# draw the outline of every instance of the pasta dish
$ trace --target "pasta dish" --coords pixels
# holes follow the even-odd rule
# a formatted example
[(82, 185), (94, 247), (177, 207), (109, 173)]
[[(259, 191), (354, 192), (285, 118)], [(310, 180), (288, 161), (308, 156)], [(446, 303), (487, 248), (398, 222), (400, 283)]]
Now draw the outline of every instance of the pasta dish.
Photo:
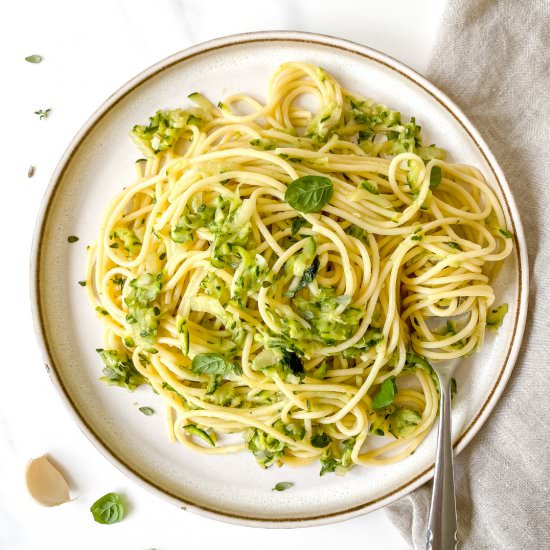
[(342, 473), (354, 465), (380, 465), (398, 461), (412, 453), (430, 431), (438, 412), (438, 384), (430, 362), (465, 357), (482, 346), (487, 330), (499, 328), (508, 305), (497, 305), (491, 282), (514, 244), (496, 195), (475, 166), (446, 162), (444, 149), (424, 143), (418, 121), (347, 90), (322, 68), (291, 61), (278, 68), (269, 80), (265, 104), (245, 94), (234, 94), (216, 105), (199, 93), (189, 94), (190, 108), (157, 111), (146, 125), (136, 125), (130, 133), (145, 157), (136, 162), (137, 178), (113, 199), (103, 215), (97, 243), (89, 248), (86, 286), (92, 303), (105, 327), (105, 346), (97, 351), (104, 363), (103, 381), (132, 390), (145, 383), (163, 399), (170, 437), (195, 451), (217, 455), (248, 449), (263, 468), (282, 463), (299, 466), (320, 460), (320, 471)]

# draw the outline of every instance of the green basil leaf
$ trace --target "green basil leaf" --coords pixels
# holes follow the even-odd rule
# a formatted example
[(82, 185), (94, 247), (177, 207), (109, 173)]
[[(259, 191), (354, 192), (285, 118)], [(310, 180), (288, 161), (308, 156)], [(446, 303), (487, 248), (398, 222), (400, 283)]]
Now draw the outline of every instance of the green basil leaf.
[(378, 391), (374, 396), (372, 401), (372, 405), (373, 409), (379, 409), (388, 406), (393, 403), (396, 392), (396, 386), (394, 377), (390, 377), (385, 380), (381, 385)]
[(26, 57), (25, 56), (25, 61), (35, 64), (41, 63), (42, 59), (43, 60), (42, 56), (37, 54), (33, 54)]
[(329, 178), (321, 176), (308, 175), (295, 180), (288, 186), (284, 197), (286, 202), (292, 206), (295, 210), (305, 213), (319, 212), (332, 199), (334, 191), (333, 184)]
[(273, 488), (272, 490), (277, 491), (285, 491), (289, 489), (294, 486), (294, 482), (278, 482)]
[(192, 372), (198, 374), (224, 375), (234, 371), (235, 369), (235, 365), (227, 361), (221, 354), (209, 352), (209, 353), (196, 354), (192, 361)]
[(154, 414), (154, 410), (150, 407), (142, 406), (144, 407), (139, 407), (138, 411), (139, 410), (142, 413), (147, 416), (150, 416)]
[(121, 521), (125, 515), (125, 507), (119, 495), (115, 493), (108, 493), (93, 503), (90, 509), (95, 521), (101, 524), (112, 524)]
[(440, 166), (433, 166), (431, 171), (430, 174), (430, 182), (429, 186), (430, 190), (434, 190), (438, 188), (441, 182), (442, 176), (442, 171)]

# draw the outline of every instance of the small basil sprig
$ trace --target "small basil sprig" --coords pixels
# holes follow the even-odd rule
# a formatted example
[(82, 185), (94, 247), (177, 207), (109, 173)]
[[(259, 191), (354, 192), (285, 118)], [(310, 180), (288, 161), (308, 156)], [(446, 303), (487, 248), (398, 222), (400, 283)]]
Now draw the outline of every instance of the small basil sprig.
[(321, 211), (324, 206), (332, 199), (334, 192), (333, 184), (329, 178), (322, 176), (307, 175), (297, 179), (290, 183), (285, 193), (285, 201), (292, 206), (295, 210), (305, 213), (312, 213)]
[(202, 353), (195, 355), (192, 361), (192, 372), (199, 374), (221, 375), (225, 375), (237, 370), (236, 366), (232, 363), (228, 362), (221, 354), (217, 353)]
[(378, 391), (374, 396), (372, 400), (372, 409), (378, 409), (383, 408), (393, 403), (397, 389), (396, 390), (395, 377), (390, 377), (385, 380), (381, 385)]
[(34, 112), (34, 114), (38, 115), (38, 116), (40, 120), (47, 119), (51, 111), (51, 109), (49, 108), (47, 109), (41, 109)]
[(90, 508), (95, 521), (101, 524), (112, 524), (121, 521), (125, 515), (125, 507), (119, 495), (115, 493), (108, 493), (100, 498), (95, 502), (94, 502)]

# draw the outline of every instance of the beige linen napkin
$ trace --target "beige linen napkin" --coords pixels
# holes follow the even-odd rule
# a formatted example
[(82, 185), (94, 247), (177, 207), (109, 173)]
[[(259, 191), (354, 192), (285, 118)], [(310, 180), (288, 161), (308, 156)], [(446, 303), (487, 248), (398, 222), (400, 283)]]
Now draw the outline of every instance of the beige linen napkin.
[[(457, 102), (487, 141), (504, 171), (517, 201), (526, 234), (531, 272), (528, 321), (521, 352), (505, 394), (480, 432), (456, 460), (457, 503), (459, 522), (459, 547), (466, 550), (550, 550), (550, 0), (450, 0), (427, 77)], [(388, 508), (389, 516), (414, 549), (424, 549), (431, 488), (430, 483)]]

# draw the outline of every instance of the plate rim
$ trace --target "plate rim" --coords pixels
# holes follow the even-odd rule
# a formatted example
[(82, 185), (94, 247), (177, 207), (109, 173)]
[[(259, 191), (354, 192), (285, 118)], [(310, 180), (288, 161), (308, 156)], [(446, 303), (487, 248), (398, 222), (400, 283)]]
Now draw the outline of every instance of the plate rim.
[(81, 414), (58, 374), (50, 351), (44, 328), (45, 323), (40, 300), (40, 264), (44, 231), (50, 208), (59, 184), (73, 157), (88, 134), (112, 108), (128, 94), (149, 79), (179, 63), (216, 50), (256, 42), (283, 42), (306, 43), (328, 47), (357, 55), (385, 66), (420, 87), (442, 106), (462, 127), (486, 161), (500, 190), (510, 216), (514, 235), (518, 277), (518, 297), (511, 342), (497, 378), (486, 400), (477, 413), (454, 443), (455, 453), (459, 454), (483, 426), (504, 391), (519, 354), (526, 322), (529, 291), (529, 269), (526, 243), (521, 219), (510, 187), (503, 172), (484, 139), (459, 107), (445, 94), (419, 73), (388, 55), (367, 46), (343, 38), (322, 34), (297, 31), (278, 30), (234, 34), (200, 43), (170, 55), (142, 71), (124, 84), (104, 101), (85, 122), (69, 143), (54, 170), (44, 194), (35, 225), (31, 249), (30, 274), (30, 300), (35, 334), (49, 378), (64, 404), (82, 432), (101, 454), (124, 474), (140, 486), (185, 510), (229, 523), (258, 527), (285, 528), (321, 525), (349, 519), (381, 508), (407, 495), (433, 477), (433, 464), (400, 486), (375, 499), (339, 511), (305, 517), (270, 518), (241, 515), (191, 502), (171, 493), (128, 465), (96, 435)]

